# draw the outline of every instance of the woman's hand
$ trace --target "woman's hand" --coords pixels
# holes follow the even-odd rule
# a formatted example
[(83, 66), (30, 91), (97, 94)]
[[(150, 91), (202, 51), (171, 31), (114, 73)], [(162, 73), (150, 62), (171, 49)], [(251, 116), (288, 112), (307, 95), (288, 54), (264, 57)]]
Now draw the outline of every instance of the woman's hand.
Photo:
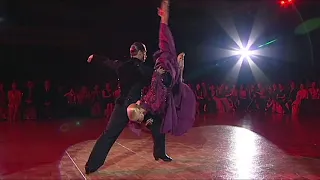
[(181, 53), (177, 56), (177, 60), (180, 61), (184, 61), (185, 55), (185, 53), (183, 52)]
[(145, 124), (146, 126), (154, 124), (153, 123), (153, 119), (151, 118), (147, 120)]
[(177, 56), (177, 60), (179, 65), (179, 68), (182, 69), (184, 68), (184, 63), (185, 53), (183, 52), (181, 53)]
[(169, 0), (163, 0), (161, 4), (161, 6), (162, 7), (158, 8), (158, 14), (161, 18), (161, 23), (168, 24), (169, 14)]
[(160, 74), (161, 75), (165, 73), (165, 70), (163, 68), (159, 67), (157, 70), (156, 68), (156, 72)]

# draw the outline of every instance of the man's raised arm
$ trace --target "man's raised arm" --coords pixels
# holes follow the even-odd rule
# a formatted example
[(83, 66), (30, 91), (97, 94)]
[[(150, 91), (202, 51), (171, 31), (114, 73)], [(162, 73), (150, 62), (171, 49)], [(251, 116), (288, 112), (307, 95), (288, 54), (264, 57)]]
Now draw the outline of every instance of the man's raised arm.
[(93, 54), (92, 56), (91, 54), (87, 60), (88, 63), (95, 63), (105, 66), (114, 70), (117, 70), (123, 63), (118, 60), (110, 60), (109, 58), (102, 56)]

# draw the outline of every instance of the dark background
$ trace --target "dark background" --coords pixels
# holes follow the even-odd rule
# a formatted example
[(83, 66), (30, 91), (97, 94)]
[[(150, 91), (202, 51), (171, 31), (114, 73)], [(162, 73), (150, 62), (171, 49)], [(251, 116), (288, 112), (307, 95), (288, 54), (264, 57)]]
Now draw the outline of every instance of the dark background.
[[(4, 82), (32, 80), (41, 81), (48, 78), (60, 83), (68, 84), (87, 83), (91, 84), (115, 78), (115, 74), (107, 68), (87, 64), (86, 59), (90, 54), (95, 53), (107, 56), (116, 59), (124, 59), (128, 54), (128, 49), (133, 41), (142, 41), (147, 45), (149, 58), (157, 50), (159, 19), (156, 12), (156, 7), (160, 4), (160, 0), (152, 0), (82, 1), (39, 1), (31, 0), (19, 1), (11, 0), (9, 1), (1, 1), (0, 15), (4, 18), (0, 25), (0, 53), (1, 57), (0, 78)], [(217, 19), (225, 17), (232, 17), (239, 32), (240, 36), (248, 36), (257, 13), (260, 12), (268, 24), (257, 42), (262, 44), (277, 37), (278, 41), (272, 45), (277, 49), (273, 52), (277, 58), (262, 58), (257, 60), (257, 64), (266, 75), (273, 81), (284, 81), (295, 78), (315, 78), (319, 64), (320, 29), (309, 33), (312, 42), (311, 46), (307, 35), (294, 35), (294, 29), (302, 22), (298, 12), (293, 9), (280, 7), (277, 0), (226, 0), (222, 1), (202, 0), (173, 0), (171, 6), (171, 16), (170, 23), (175, 39), (178, 51), (183, 51), (187, 53), (186, 62), (186, 77), (188, 81), (210, 80), (221, 81), (225, 75), (235, 62), (237, 58), (219, 59), (212, 49), (225, 47), (232, 42), (220, 25)], [(315, 0), (298, 0), (296, 5), (304, 20), (319, 17), (320, 2)], [(240, 76), (242, 81), (252, 81), (252, 76), (245, 64)], [(152, 64), (151, 57), (148, 63)], [(310, 54), (313, 49), (314, 55)]]

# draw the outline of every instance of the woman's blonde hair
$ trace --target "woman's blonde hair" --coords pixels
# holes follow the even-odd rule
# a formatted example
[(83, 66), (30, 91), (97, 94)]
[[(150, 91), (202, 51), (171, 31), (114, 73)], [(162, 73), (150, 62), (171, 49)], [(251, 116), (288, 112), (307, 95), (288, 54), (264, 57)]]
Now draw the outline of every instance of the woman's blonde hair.
[(138, 121), (140, 116), (140, 114), (138, 110), (141, 108), (140, 105), (133, 103), (134, 104), (130, 104), (127, 108), (127, 114), (130, 121)]

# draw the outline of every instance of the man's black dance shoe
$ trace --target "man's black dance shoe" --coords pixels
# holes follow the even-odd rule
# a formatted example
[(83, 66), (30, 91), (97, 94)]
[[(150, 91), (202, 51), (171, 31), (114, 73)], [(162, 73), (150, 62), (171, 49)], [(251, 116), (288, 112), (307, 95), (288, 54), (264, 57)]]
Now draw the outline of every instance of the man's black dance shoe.
[(96, 169), (91, 169), (87, 166), (85, 166), (85, 174), (88, 175), (96, 171), (98, 170)]
[(169, 156), (166, 154), (165, 155), (159, 156), (154, 155), (155, 160), (158, 161), (160, 159), (166, 162), (171, 162), (173, 159)]

